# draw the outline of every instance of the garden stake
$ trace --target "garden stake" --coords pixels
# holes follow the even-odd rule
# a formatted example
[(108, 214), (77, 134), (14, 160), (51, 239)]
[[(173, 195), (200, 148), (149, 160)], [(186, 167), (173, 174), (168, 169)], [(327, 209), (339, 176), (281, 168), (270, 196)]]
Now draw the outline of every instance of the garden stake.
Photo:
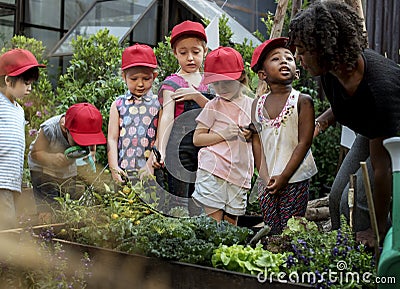
[[(29, 228), (33, 230), (37, 229), (53, 227), (56, 227), (61, 226), (66, 224), (64, 223), (56, 223), (52, 224), (48, 224), (33, 226)], [(11, 233), (15, 233), (28, 229), (25, 227), (20, 227), (18, 228), (8, 229), (4, 230), (0, 230), (0, 234)]]
[(365, 162), (360, 162), (361, 168), (362, 168), (363, 178), (368, 205), (370, 217), (371, 226), (376, 238), (375, 243), (374, 249), (375, 251), (375, 265), (377, 266), (379, 259), (380, 252), (379, 251), (379, 244), (380, 242), (379, 238), (379, 234), (375, 211), (374, 203), (370, 184), (367, 166)]
[(350, 176), (349, 189), (348, 196), (349, 216), (349, 225), (352, 230), (352, 232), (355, 226), (354, 217), (356, 209), (356, 176), (357, 175), (353, 174), (351, 175)]

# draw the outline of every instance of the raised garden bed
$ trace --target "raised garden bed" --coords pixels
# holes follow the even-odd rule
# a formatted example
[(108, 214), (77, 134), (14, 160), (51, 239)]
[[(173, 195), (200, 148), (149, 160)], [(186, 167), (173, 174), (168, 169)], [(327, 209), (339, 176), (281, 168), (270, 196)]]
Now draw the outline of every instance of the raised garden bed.
[(270, 284), (268, 280), (264, 283), (258, 281), (256, 276), (191, 264), (181, 262), (169, 261), (133, 254), (129, 254), (112, 250), (90, 246), (58, 239), (52, 239), (57, 242), (60, 242), (67, 251), (78, 252), (88, 252), (93, 263), (92, 270), (92, 276), (88, 281), (88, 288), (97, 289), (122, 289), (133, 288), (137, 289), (141, 288), (174, 289), (219, 289), (223, 288), (238, 289), (278, 288), (283, 289), (312, 288), (306, 284), (282, 283), (275, 281)]

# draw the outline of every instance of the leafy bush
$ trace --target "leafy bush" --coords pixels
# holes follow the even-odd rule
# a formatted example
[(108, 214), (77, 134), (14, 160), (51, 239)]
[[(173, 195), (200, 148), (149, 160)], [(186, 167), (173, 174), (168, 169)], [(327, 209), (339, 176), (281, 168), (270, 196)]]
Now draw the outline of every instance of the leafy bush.
[[(119, 45), (117, 37), (110, 35), (108, 29), (104, 29), (93, 35), (88, 38), (79, 35), (77, 39), (72, 41), (73, 53), (72, 59), (66, 73), (60, 77), (57, 89), (57, 113), (63, 113), (73, 104), (83, 102), (89, 102), (98, 108), (103, 116), (103, 131), (107, 132), (109, 112), (112, 103), (116, 97), (125, 93), (126, 89), (125, 83), (120, 75), (121, 56), (123, 48)], [(98, 161), (105, 165), (108, 163), (104, 146), (100, 146), (98, 152)]]

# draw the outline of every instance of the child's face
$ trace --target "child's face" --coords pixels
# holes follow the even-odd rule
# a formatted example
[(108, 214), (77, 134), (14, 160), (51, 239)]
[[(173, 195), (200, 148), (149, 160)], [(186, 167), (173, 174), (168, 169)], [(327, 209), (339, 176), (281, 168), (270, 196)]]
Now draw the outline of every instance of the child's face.
[(68, 130), (67, 128), (67, 138), (68, 142), (70, 145), (71, 146), (76, 146), (78, 145), (74, 140)]
[(288, 49), (281, 47), (272, 50), (268, 53), (263, 63), (262, 69), (259, 73), (259, 78), (265, 80), (269, 84), (277, 83), (282, 84), (290, 84), (295, 79), (296, 75), (296, 64), (295, 59), (292, 53)]
[(129, 90), (134, 96), (139, 97), (146, 95), (148, 91), (152, 88), (153, 81), (157, 76), (157, 72), (154, 71), (154, 69), (147, 67), (133, 67), (123, 71), (122, 75)]
[(8, 76), (7, 78), (7, 75), (5, 79), (7, 88), (6, 89), (6, 95), (11, 97), (15, 99), (16, 98), (22, 98), (30, 93), (32, 89), (32, 86), (33, 80), (26, 81), (20, 78), (13, 84), (10, 80)]
[(231, 100), (235, 98), (239, 95), (241, 86), (242, 85), (239, 81), (235, 80), (225, 80), (221, 81), (213, 82), (212, 84), (215, 90), (216, 94), (223, 98), (227, 100)]
[(183, 72), (188, 73), (199, 72), (200, 68), (202, 65), (205, 55), (207, 51), (207, 48), (204, 48), (204, 42), (197, 38), (188, 37), (190, 38), (183, 38), (177, 41), (174, 48), (174, 54), (178, 61), (181, 68)]

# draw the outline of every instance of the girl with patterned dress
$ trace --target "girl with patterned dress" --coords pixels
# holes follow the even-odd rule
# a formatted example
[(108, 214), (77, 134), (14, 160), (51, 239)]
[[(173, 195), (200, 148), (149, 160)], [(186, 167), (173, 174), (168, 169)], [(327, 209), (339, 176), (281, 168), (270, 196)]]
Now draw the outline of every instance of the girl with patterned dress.
[(271, 234), (280, 234), (287, 223), (288, 219), (294, 216), (304, 216), (306, 211), (308, 199), (310, 178), (318, 172), (310, 149), (314, 130), (314, 110), (312, 98), (292, 88), (292, 83), (296, 76), (296, 66), (292, 47), (285, 48), (289, 39), (283, 37), (268, 40), (255, 49), (252, 59), (251, 67), (258, 75), (260, 80), (266, 81), (270, 89), (268, 93), (261, 96), (253, 102), (253, 121), (258, 131), (259, 137), (253, 137), (253, 145), (256, 165), (262, 180), (259, 184), (258, 190), (259, 194), (259, 201), (265, 223), (271, 227)]
[(156, 136), (156, 130), (152, 125), (158, 122), (153, 119), (158, 117), (160, 106), (157, 95), (153, 95), (152, 91), (152, 87), (154, 80), (157, 76), (156, 68), (157, 64), (156, 58), (152, 48), (146, 45), (136, 44), (125, 49), (122, 55), (122, 76), (128, 88), (128, 92), (124, 95), (118, 97), (111, 105), (108, 129), (108, 161), (113, 179), (117, 183), (123, 183), (122, 176), (139, 175), (140, 177), (153, 173), (153, 169), (150, 160), (151, 148), (154, 144)]

